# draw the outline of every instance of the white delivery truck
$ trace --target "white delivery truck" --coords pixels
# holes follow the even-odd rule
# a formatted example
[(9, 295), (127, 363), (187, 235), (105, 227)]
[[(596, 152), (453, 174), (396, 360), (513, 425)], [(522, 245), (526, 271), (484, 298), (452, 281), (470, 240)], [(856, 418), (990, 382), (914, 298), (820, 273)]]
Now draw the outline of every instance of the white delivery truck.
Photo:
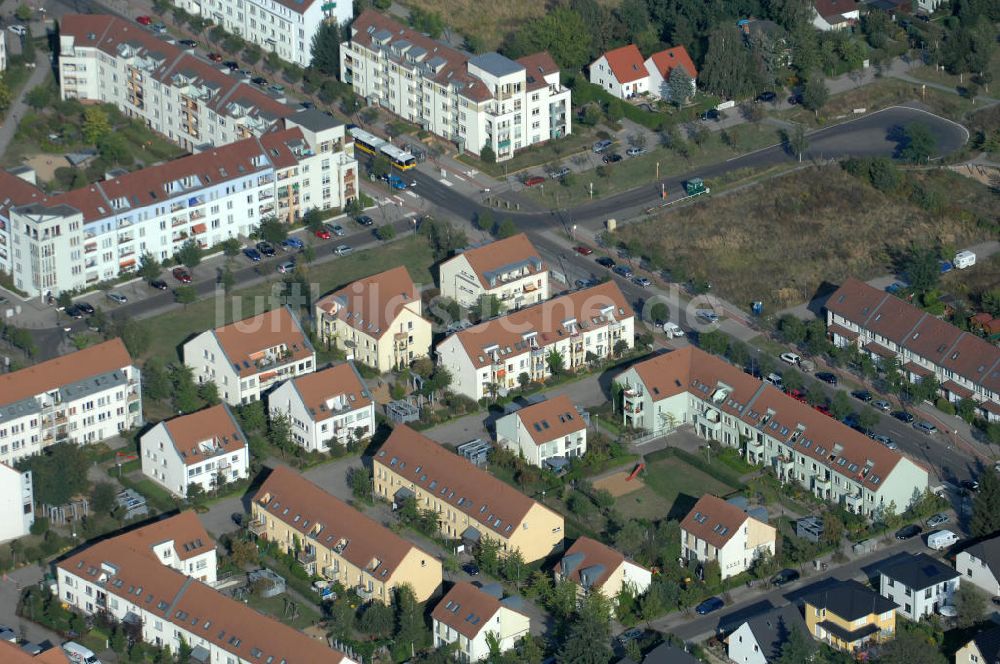
[(955, 544), (959, 541), (959, 537), (953, 532), (949, 530), (940, 530), (928, 535), (927, 544), (929, 548), (940, 551), (948, 548)]
[(953, 264), (956, 269), (964, 269), (975, 265), (976, 261), (976, 255), (973, 251), (959, 251), (954, 257)]
[(74, 642), (67, 642), (62, 645), (62, 648), (69, 660), (75, 664), (102, 664), (96, 656), (94, 652), (84, 646)]

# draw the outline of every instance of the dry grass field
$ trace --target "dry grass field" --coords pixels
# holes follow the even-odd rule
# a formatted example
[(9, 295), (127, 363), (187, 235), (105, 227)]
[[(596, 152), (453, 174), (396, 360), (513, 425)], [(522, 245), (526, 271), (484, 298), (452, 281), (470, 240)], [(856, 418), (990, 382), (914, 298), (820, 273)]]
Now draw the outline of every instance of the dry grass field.
[(916, 177), (925, 188), (936, 191), (945, 204), (939, 215), (931, 215), (905, 197), (885, 195), (833, 165), (811, 168), (769, 180), (744, 191), (708, 199), (680, 212), (668, 212), (655, 219), (622, 228), (619, 239), (633, 247), (647, 247), (643, 253), (690, 278), (705, 279), (719, 295), (739, 304), (763, 299), (771, 311), (808, 300), (824, 282), (838, 283), (850, 275), (866, 279), (891, 272), (892, 256), (913, 244), (960, 247), (990, 238), (988, 229), (976, 223), (976, 218), (994, 218), (996, 196), (976, 181), (945, 171), (917, 172)]

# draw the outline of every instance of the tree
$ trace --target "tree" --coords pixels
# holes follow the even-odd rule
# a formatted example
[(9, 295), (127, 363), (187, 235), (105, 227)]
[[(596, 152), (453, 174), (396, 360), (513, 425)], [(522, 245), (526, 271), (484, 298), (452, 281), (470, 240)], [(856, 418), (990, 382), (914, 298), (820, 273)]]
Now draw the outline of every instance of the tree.
[(341, 27), (334, 22), (323, 22), (313, 37), (311, 48), (312, 61), (311, 66), (326, 76), (330, 77), (339, 78), (340, 56), (340, 43), (343, 37)]
[(708, 48), (700, 77), (701, 84), (708, 91), (728, 99), (733, 99), (750, 97), (759, 89), (760, 81), (759, 71), (750, 50), (746, 48), (742, 33), (733, 25), (727, 25), (713, 31), (709, 37)]
[(608, 119), (611, 123), (618, 123), (624, 118), (624, 109), (621, 100), (616, 98), (608, 101), (606, 114)]
[(561, 353), (557, 349), (552, 349), (545, 358), (550, 372), (554, 376), (559, 376), (564, 370), (564, 359)]
[(802, 343), (806, 338), (806, 327), (804, 321), (793, 315), (789, 314), (785, 314), (778, 320), (778, 330), (783, 340), (787, 343), (796, 345)]
[(194, 505), (202, 504), (206, 497), (204, 488), (200, 482), (193, 481), (188, 484), (185, 496), (188, 502)]
[(666, 304), (662, 302), (657, 302), (652, 305), (649, 311), (649, 316), (652, 321), (657, 323), (666, 322), (669, 320), (669, 310)]
[(776, 664), (798, 664), (810, 661), (816, 649), (816, 645), (814, 641), (805, 634), (802, 629), (792, 625), (784, 627), (787, 632), (787, 637), (780, 650), (780, 656)]
[(572, 621), (566, 631), (567, 636), (557, 651), (557, 663), (562, 664), (606, 664), (612, 657), (613, 653), (610, 646), (611, 636), (611, 627), (610, 623), (611, 609), (609, 601), (598, 590), (589, 593), (579, 602), (579, 606)]
[(192, 238), (183, 243), (176, 253), (177, 261), (191, 270), (201, 263), (203, 254), (203, 250), (198, 242)]
[(372, 482), (371, 475), (365, 468), (352, 467), (348, 471), (347, 476), (348, 482), (351, 488), (352, 494), (355, 499), (364, 503), (371, 503)]
[(12, 94), (9, 87), (6, 83), (4, 76), (0, 75), (0, 111), (5, 111), (9, 108), (12, 101)]
[(127, 166), (133, 163), (134, 159), (122, 134), (114, 133), (109, 133), (99, 138), (96, 143), (99, 155), (108, 163)]
[(114, 484), (104, 481), (96, 483), (93, 487), (91, 493), (91, 507), (96, 513), (101, 515), (110, 514), (115, 506), (116, 502), (116, 490)]
[(198, 386), (197, 394), (200, 399), (210, 406), (216, 405), (220, 403), (220, 398), (217, 384), (213, 381), (206, 381)]
[(230, 293), (236, 282), (236, 277), (229, 264), (227, 263), (223, 268), (219, 276), (219, 282), (223, 287), (223, 289), (226, 294)]
[(271, 413), (268, 423), (268, 438), (272, 445), (283, 450), (287, 450), (291, 448), (292, 444), (291, 425), (288, 417), (283, 414), (277, 414)]
[(88, 485), (87, 470), (91, 464), (83, 447), (70, 443), (59, 443), (46, 448), (40, 453), (19, 460), (15, 465), (19, 471), (30, 470), (32, 475), (34, 498), (40, 504), (56, 506), (67, 503), (74, 496), (85, 492)]
[(54, 98), (54, 91), (51, 85), (45, 84), (41, 84), (31, 89), (25, 96), (25, 102), (32, 108), (36, 110), (41, 110), (49, 106), (52, 102)]
[(790, 131), (785, 133), (785, 142), (790, 153), (795, 156), (801, 163), (803, 154), (809, 149), (809, 140), (805, 133), (805, 128), (801, 125), (797, 125)]
[(925, 163), (937, 150), (937, 141), (935, 135), (925, 123), (915, 122), (907, 125), (902, 131), (902, 140), (899, 150), (899, 158), (912, 163)]
[(492, 164), (496, 163), (496, 153), (489, 144), (485, 144), (480, 151), (480, 158), (483, 162), (488, 164)]
[(629, 350), (628, 342), (622, 339), (615, 342), (613, 348), (613, 352), (616, 357), (620, 357)]
[(916, 630), (899, 630), (894, 639), (881, 646), (878, 660), (879, 664), (946, 664), (947, 660), (937, 647), (932, 645)]
[(15, 11), (15, 15), (17, 19), (23, 22), (29, 22), (33, 17), (33, 10), (28, 6), (24, 4), (20, 4)]
[(912, 291), (917, 295), (922, 296), (936, 287), (940, 278), (939, 253), (937, 249), (929, 246), (920, 247), (912, 245), (904, 258), (902, 267), (907, 276)]
[(142, 369), (142, 390), (144, 399), (158, 401), (168, 397), (171, 389), (170, 377), (162, 360), (158, 357), (152, 357), (145, 364)]
[(261, 220), (258, 226), (257, 231), (258, 236), (263, 240), (274, 244), (278, 244), (288, 238), (288, 227), (272, 215)]
[(505, 307), (499, 297), (493, 294), (483, 294), (473, 305), (470, 309), (470, 316), (474, 319), (480, 321), (486, 320), (495, 317), (504, 311)]
[(977, 587), (970, 583), (960, 584), (953, 597), (953, 603), (957, 612), (957, 624), (960, 629), (965, 629), (982, 622), (987, 613), (988, 603), (986, 595)]
[(832, 416), (839, 420), (845, 419), (853, 410), (852, 406), (845, 392), (841, 390), (837, 390), (830, 404), (830, 411)]
[(98, 106), (90, 106), (85, 109), (84, 114), (84, 121), (82, 129), (83, 136), (87, 142), (96, 145), (99, 139), (111, 132), (112, 130), (107, 112), (102, 108)]
[(403, 584), (395, 587), (394, 601), (395, 621), (394, 640), (398, 643), (416, 648), (425, 645), (428, 640), (421, 607), (417, 601), (413, 590), (409, 584)]
[(498, 226), (495, 234), (498, 239), (503, 239), (511, 237), (518, 234), (518, 228), (510, 218), (502, 220)]
[(694, 88), (693, 81), (684, 66), (676, 66), (669, 72), (668, 83), (669, 100), (678, 108), (684, 105), (692, 93)]
[(141, 278), (147, 281), (151, 281), (158, 278), (162, 269), (160, 262), (150, 252), (144, 252), (140, 258), (138, 273)]
[(192, 369), (186, 365), (179, 363), (171, 364), (170, 377), (174, 392), (173, 397), (175, 408), (182, 413), (190, 413), (200, 409), (202, 404), (198, 394), (198, 389), (193, 377)]
[(873, 430), (878, 423), (880, 419), (879, 413), (875, 409), (868, 405), (866, 405), (858, 412), (858, 426), (866, 432)]
[(980, 487), (973, 501), (973, 510), (970, 522), (970, 529), (974, 537), (983, 537), (1000, 531), (1000, 477), (993, 469), (988, 469), (979, 476)]
[(384, 241), (392, 240), (395, 236), (395, 229), (392, 224), (386, 224), (376, 228), (376, 235), (379, 240)]
[(380, 154), (374, 158), (371, 163), (371, 173), (378, 178), (383, 178), (389, 175), (391, 171), (391, 163), (387, 157), (381, 154)]
[(827, 103), (829, 96), (829, 91), (823, 79), (817, 76), (806, 81), (802, 91), (802, 105), (807, 109), (813, 111), (818, 114), (818, 110), (822, 108)]
[(590, 41), (583, 37), (588, 34), (587, 27), (579, 13), (565, 5), (548, 12), (541, 18), (521, 27), (511, 37), (502, 50), (507, 57), (517, 58), (541, 51), (548, 51), (556, 62), (565, 70), (578, 70), (590, 60)]
[(151, 332), (149, 326), (145, 323), (135, 319), (129, 318), (116, 321), (115, 326), (115, 334), (121, 338), (127, 349), (134, 358), (143, 355), (148, 348), (151, 340)]
[(187, 307), (187, 305), (192, 304), (197, 301), (197, 291), (192, 285), (181, 285), (174, 289), (175, 301)]

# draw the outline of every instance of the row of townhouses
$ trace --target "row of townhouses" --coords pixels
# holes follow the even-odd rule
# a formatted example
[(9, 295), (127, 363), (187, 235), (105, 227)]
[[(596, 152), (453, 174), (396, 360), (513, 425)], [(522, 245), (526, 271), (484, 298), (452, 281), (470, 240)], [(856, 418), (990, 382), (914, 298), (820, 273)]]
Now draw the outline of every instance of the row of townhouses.
[(241, 0), (174, 0), (173, 4), (191, 14), (208, 20), (229, 32), (278, 55), (283, 60), (305, 67), (311, 63), (313, 40), (324, 23), (342, 25), (350, 21), (354, 16), (353, 3), (347, 0)]
[(12, 465), (20, 459), (38, 453), (48, 446), (60, 442), (83, 444), (97, 442), (142, 425), (143, 419), (141, 400), (140, 373), (121, 340), (116, 338), (79, 351), (0, 376), (0, 464)]
[(939, 382), (941, 393), (954, 404), (966, 398), (975, 401), (977, 415), (989, 421), (1000, 421), (1000, 348), (971, 333), (959, 329), (893, 295), (855, 279), (849, 279), (825, 302), (828, 331), (837, 347), (856, 346), (876, 360), (892, 359), (897, 361), (901, 372), (910, 380), (916, 382), (931, 375)]
[(267, 216), (294, 223), (308, 210), (336, 208), (355, 196), (357, 165), (344, 143), (344, 127), (324, 114), (310, 108), (282, 121), (286, 128), (250, 138), (126, 174), (109, 174), (104, 180), (74, 191), (48, 196), (36, 186), (33, 171), (22, 172), (20, 177), (0, 170), (0, 269), (10, 273), (17, 287), (35, 296), (83, 288), (136, 271), (141, 257), (147, 253), (160, 260), (173, 256), (186, 242), (193, 241), (205, 249), (229, 238), (246, 238)]
[(145, 642), (177, 652), (183, 645), (192, 649), (191, 657), (194, 661), (233, 664), (259, 664), (263, 662), (298, 664), (325, 662), (332, 664), (353, 664), (353, 660), (313, 638), (216, 591), (212, 586), (216, 581), (216, 546), (193, 513), (188, 512), (95, 544), (60, 561), (56, 566), (59, 600), (88, 616), (106, 612), (112, 619), (137, 624)]
[(691, 346), (635, 364), (614, 379), (622, 389), (621, 416), (624, 425), (652, 432), (664, 432), (686, 423), (701, 437), (741, 450), (750, 464), (772, 467), (781, 481), (796, 482), (820, 498), (841, 503), (852, 512), (872, 517), (893, 505), (899, 514), (928, 489), (928, 471), (906, 456), (879, 443), (714, 356)]
[(251, 503), (252, 519), (248, 527), (255, 535), (276, 543), (284, 550), (294, 553), (307, 572), (341, 584), (362, 599), (391, 603), (395, 589), (405, 584), (411, 588), (417, 600), (423, 602), (436, 593), (442, 582), (442, 564), (436, 557), (411, 543), (287, 468), (279, 467), (272, 471), (256, 493)]
[(571, 134), (570, 90), (560, 83), (560, 71), (548, 53), (537, 53), (514, 61), (496, 53), (472, 56), (426, 36), (372, 10), (364, 10), (351, 25), (349, 40), (340, 45), (341, 79), (370, 104), (378, 105), (456, 144), (462, 149), (478, 154), (488, 145), (498, 160), (510, 159), (519, 149)]
[(550, 357), (555, 352), (561, 359), (563, 369), (575, 370), (592, 361), (611, 357), (621, 342), (628, 349), (634, 348), (634, 313), (621, 291), (612, 281), (535, 304), (453, 334), (436, 346), (437, 363), (451, 371), (453, 391), (477, 400), (493, 393), (503, 394), (520, 386), (519, 377), (524, 373), (533, 381), (542, 381), (551, 375)]

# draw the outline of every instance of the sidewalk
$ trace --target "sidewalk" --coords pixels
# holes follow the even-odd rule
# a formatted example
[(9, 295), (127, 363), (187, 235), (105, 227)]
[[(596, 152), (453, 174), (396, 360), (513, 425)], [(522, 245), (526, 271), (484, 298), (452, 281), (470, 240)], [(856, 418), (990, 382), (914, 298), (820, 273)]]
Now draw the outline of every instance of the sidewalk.
[(36, 49), (35, 68), (15, 99), (13, 99), (5, 120), (0, 127), (0, 154), (4, 154), (15, 135), (20, 121), (25, 115), (29, 109), (24, 99), (28, 91), (42, 84), (47, 76), (51, 73), (51, 63), (47, 53), (40, 48)]

